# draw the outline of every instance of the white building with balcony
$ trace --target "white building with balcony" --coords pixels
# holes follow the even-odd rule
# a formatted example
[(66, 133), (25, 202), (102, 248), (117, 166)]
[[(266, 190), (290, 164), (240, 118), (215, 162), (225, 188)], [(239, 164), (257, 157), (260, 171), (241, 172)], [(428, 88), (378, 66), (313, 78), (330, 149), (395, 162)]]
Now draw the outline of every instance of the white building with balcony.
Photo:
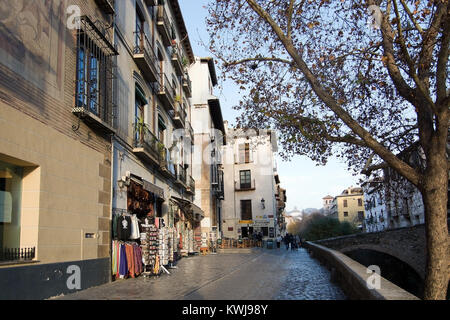
[(225, 122), (227, 145), (223, 147), (224, 177), (224, 192), (222, 228), (224, 237), (236, 239), (241, 238), (251, 238), (253, 234), (261, 232), (264, 239), (274, 239), (277, 235), (277, 215), (276, 188), (274, 164), (274, 154), (277, 150), (277, 141), (275, 132), (268, 130), (249, 130), (228, 128), (229, 123)]

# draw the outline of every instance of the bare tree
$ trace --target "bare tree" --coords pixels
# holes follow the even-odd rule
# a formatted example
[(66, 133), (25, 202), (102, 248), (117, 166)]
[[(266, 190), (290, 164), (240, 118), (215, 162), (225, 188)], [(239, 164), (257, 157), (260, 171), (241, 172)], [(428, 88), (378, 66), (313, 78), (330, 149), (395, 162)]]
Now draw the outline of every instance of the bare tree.
[[(363, 1), (347, 0), (216, 0), (209, 4), (208, 26), (210, 34), (210, 49), (218, 60), (222, 61), (223, 74), (238, 83), (244, 96), (237, 108), (243, 112), (237, 123), (242, 127), (259, 128), (263, 125), (278, 130), (284, 147), (283, 156), (288, 157), (294, 154), (304, 154), (323, 165), (331, 154), (344, 158), (350, 167), (357, 172), (364, 169), (367, 174), (388, 165), (416, 186), (421, 192), (426, 212), (427, 268), (424, 298), (429, 299), (445, 299), (449, 278), (449, 254), (447, 218), (448, 160), (447, 154), (449, 114), (449, 55), (450, 21), (448, 0), (367, 0)], [(423, 169), (413, 167), (395, 155), (417, 141), (425, 153), (425, 165)]]

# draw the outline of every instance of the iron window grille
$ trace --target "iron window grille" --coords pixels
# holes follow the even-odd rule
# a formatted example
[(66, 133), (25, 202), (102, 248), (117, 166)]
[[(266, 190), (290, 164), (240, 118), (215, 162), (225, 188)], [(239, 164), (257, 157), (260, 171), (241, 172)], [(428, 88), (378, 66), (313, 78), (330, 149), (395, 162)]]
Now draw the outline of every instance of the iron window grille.
[(115, 107), (113, 104), (113, 80), (115, 77), (115, 65), (112, 57), (118, 54), (116, 48), (112, 44), (109, 38), (108, 28), (99, 21), (94, 24), (87, 15), (80, 18), (80, 27), (77, 32), (76, 55), (76, 74), (75, 107), (72, 112), (82, 117), (88, 116), (91, 121), (93, 119), (110, 127), (113, 126), (114, 111)]

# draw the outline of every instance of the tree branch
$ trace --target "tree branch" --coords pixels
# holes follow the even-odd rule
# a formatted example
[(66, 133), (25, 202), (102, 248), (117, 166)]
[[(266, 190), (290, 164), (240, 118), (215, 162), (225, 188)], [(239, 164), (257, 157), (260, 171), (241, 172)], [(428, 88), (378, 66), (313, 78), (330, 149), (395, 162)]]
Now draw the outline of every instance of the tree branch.
[(423, 39), (424, 32), (420, 25), (417, 22), (412, 13), (407, 5), (404, 0), (400, 0), (401, 3), (404, 9), (408, 15), (410, 19), (413, 23), (416, 29), (418, 30), (422, 37)]
[[(353, 119), (349, 113), (341, 107), (338, 103), (321, 85), (298, 53), (292, 42), (288, 40), (282, 30), (267, 12), (257, 4), (255, 0), (246, 0), (250, 7), (265, 21), (269, 24), (285, 48), (307, 80), (316, 94), (324, 103), (330, 109), (358, 136), (364, 141), (366, 145), (392, 166), (396, 170), (406, 177), (410, 181), (415, 185), (419, 185), (421, 178), (420, 174), (405, 162), (399, 159), (390, 151), (373, 138), (369, 132), (359, 125), (357, 121)], [(414, 98), (411, 95), (409, 99)], [(394, 61), (392, 55), (392, 61)]]
[(287, 12), (288, 16), (287, 29), (287, 37), (288, 39), (292, 39), (292, 24), (293, 8), (295, 0), (290, 0), (290, 2), (289, 7)]
[(425, 33), (421, 51), (419, 55), (418, 70), (418, 75), (420, 80), (426, 84), (427, 90), (429, 87), (429, 72), (433, 58), (433, 53), (436, 42), (436, 39), (439, 33), (441, 23), (443, 16), (447, 14), (448, 1), (438, 1), (437, 9), (430, 27)]
[(441, 47), (438, 56), (436, 76), (437, 97), (436, 102), (441, 105), (441, 109), (448, 108), (448, 103), (449, 102), (445, 103), (445, 99), (448, 98), (447, 89), (446, 83), (448, 74), (447, 67), (449, 55), (450, 35), (450, 17), (448, 14), (443, 24), (443, 33), (441, 43)]
[(259, 61), (257, 62), (266, 61), (279, 62), (291, 65), (291, 66), (295, 64), (293, 63), (295, 62), (284, 59), (272, 57), (255, 57), (251, 58), (247, 58), (239, 60), (228, 62), (222, 59), (224, 63), (224, 66), (227, 67), (240, 64), (244, 64), (248, 62), (250, 62)]
[(423, 85), (418, 76), (416, 72), (416, 67), (414, 62), (411, 58), (407, 49), (405, 41), (403, 34), (401, 23), (401, 17), (399, 13), (397, 2), (396, 0), (393, 0), (394, 8), (395, 13), (397, 22), (398, 38), (400, 45), (401, 50), (404, 57), (409, 68), (409, 72), (408, 72), (413, 79), (418, 88), (419, 92), (432, 108), (432, 111), (437, 112), (436, 107), (427, 90)]

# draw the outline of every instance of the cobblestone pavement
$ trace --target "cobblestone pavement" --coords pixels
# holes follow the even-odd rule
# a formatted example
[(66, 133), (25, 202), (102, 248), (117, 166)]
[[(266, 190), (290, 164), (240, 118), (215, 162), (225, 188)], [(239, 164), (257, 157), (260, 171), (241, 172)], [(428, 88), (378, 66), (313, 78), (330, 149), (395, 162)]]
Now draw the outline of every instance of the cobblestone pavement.
[(240, 253), (220, 253), (215, 255), (197, 256), (184, 258), (179, 261), (176, 269), (169, 269), (170, 275), (164, 274), (159, 277), (140, 277), (133, 279), (120, 280), (65, 296), (57, 297), (56, 299), (86, 300), (95, 299), (106, 300), (139, 299), (190, 300), (292, 300), (324, 300), (347, 299), (342, 291), (329, 280), (330, 276), (329, 272), (315, 260), (310, 258), (306, 250), (288, 251), (284, 248), (271, 250), (256, 248), (249, 250), (245, 250)]

